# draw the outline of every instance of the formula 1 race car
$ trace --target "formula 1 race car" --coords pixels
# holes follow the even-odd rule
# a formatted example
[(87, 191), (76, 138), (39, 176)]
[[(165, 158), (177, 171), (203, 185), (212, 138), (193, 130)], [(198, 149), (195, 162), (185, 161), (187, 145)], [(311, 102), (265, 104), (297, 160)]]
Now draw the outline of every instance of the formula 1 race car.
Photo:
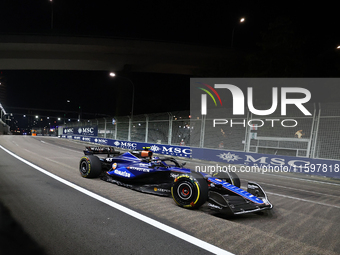
[[(81, 176), (87, 178), (94, 178), (99, 177), (103, 180), (135, 190), (142, 192), (164, 196), (172, 196), (177, 205), (181, 207), (195, 209), (208, 202), (208, 207), (213, 210), (218, 212), (232, 215), (235, 214), (241, 214), (271, 209), (273, 207), (262, 188), (257, 184), (249, 181), (247, 191), (240, 188), (240, 181), (237, 175), (231, 172), (223, 172), (213, 176), (209, 174), (194, 171), (184, 167), (185, 163), (180, 164), (175, 158), (167, 157), (153, 157), (153, 152), (146, 148), (140, 151), (131, 151), (122, 153), (115, 151), (113, 147), (87, 147), (84, 151), (85, 156), (81, 158), (79, 168)], [(107, 154), (106, 157), (100, 158), (94, 154)]]

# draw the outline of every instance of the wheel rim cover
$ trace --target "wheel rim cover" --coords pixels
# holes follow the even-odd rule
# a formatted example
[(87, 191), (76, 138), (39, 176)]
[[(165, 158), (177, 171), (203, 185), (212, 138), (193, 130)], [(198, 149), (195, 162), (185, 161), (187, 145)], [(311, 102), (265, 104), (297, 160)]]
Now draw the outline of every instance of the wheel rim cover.
[(82, 173), (86, 173), (87, 171), (87, 166), (86, 162), (82, 162), (81, 165), (80, 169)]
[(189, 185), (185, 183), (182, 183), (178, 186), (177, 191), (178, 195), (181, 199), (186, 200), (190, 199), (192, 195), (192, 189)]

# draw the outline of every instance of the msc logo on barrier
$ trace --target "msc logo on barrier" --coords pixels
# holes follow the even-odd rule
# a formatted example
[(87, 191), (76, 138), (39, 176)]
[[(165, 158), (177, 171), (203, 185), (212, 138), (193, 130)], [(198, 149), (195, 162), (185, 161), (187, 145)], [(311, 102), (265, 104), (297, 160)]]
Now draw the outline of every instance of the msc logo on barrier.
[(87, 137), (82, 137), (81, 141), (82, 139), (82, 141), (91, 142), (91, 138)]
[(232, 161), (230, 162), (238, 161), (239, 159), (243, 159), (242, 158), (235, 154), (233, 154), (229, 152), (227, 153), (222, 153), (218, 155), (217, 156), (223, 160), (225, 160), (228, 162)]
[(78, 127), (79, 128), (75, 129), (75, 132), (74, 133), (78, 135), (91, 136), (97, 136), (97, 127)]
[(64, 128), (63, 131), (64, 134), (73, 134), (73, 128)]
[(106, 145), (108, 144), (108, 140), (106, 139), (95, 138), (94, 141), (96, 143), (98, 143)]
[(279, 166), (300, 167), (305, 167), (305, 166), (310, 164), (311, 162), (310, 161), (294, 158), (279, 157), (276, 155), (272, 157), (270, 156), (257, 155), (255, 154), (251, 155), (244, 153), (242, 153), (242, 157), (238, 156), (240, 155), (229, 153), (222, 153), (218, 155), (215, 155), (224, 161), (231, 162), (237, 161), (237, 164), (248, 165), (258, 165), (263, 166), (268, 165)]
[(71, 134), (79, 136), (79, 135), (86, 136), (97, 136), (98, 134), (98, 129), (95, 125), (95, 127), (77, 127), (67, 128), (63, 128), (63, 133), (66, 134)]
[(112, 142), (113, 145), (120, 148), (125, 149), (132, 150), (136, 150), (137, 148), (137, 143), (124, 141), (120, 141), (116, 140), (117, 141)]
[(190, 157), (191, 153), (191, 149), (189, 148), (183, 147), (178, 147), (159, 145), (152, 145), (150, 148), (150, 150), (156, 153), (160, 153), (168, 155), (179, 156)]

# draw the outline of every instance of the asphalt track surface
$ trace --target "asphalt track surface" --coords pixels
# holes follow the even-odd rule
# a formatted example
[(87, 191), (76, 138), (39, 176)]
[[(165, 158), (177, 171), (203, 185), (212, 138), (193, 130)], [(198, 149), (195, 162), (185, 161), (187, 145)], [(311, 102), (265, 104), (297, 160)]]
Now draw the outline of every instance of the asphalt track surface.
[[(271, 211), (255, 214), (227, 217), (210, 212), (205, 205), (198, 210), (186, 210), (176, 206), (172, 199), (141, 193), (96, 179), (86, 179), (81, 177), (78, 170), (78, 164), (84, 148), (84, 143), (56, 138), (46, 137), (0, 136), (0, 254), (19, 254), (24, 250), (26, 254), (207, 254), (223, 254), (340, 254), (340, 181), (303, 175), (282, 173), (283, 174), (238, 173), (242, 181), (242, 187), (246, 187), (247, 180), (255, 181), (263, 187), (275, 208)], [(188, 160), (187, 166), (191, 168), (214, 163)], [(24, 163), (6, 150), (28, 161)]]

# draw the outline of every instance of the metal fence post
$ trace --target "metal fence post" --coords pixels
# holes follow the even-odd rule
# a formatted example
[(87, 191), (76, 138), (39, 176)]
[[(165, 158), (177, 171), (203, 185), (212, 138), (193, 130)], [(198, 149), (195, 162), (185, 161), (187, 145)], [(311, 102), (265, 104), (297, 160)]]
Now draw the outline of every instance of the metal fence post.
[(200, 148), (203, 148), (204, 147), (205, 131), (205, 127), (206, 115), (202, 115), (201, 129), (200, 138)]
[(145, 143), (149, 142), (148, 141), (148, 130), (149, 118), (147, 114), (145, 114), (146, 123), (145, 136)]
[(131, 133), (132, 125), (132, 121), (130, 116), (127, 117), (129, 117), (129, 121), (128, 136), (128, 141), (131, 141)]
[[(247, 152), (248, 141), (247, 136), (248, 138), (248, 130), (251, 128), (247, 125), (246, 126), (245, 133), (244, 148), (244, 152)], [(247, 108), (247, 122), (248, 124), (249, 118), (249, 111)]]
[(106, 118), (104, 118), (104, 138), (106, 138), (107, 131), (107, 127)]
[(169, 123), (168, 138), (168, 144), (171, 145), (172, 137), (172, 124), (173, 118), (172, 120), (172, 115), (169, 111), (168, 113), (169, 117)]
[(116, 140), (117, 139), (117, 135), (118, 123), (118, 119), (116, 118), (115, 124), (115, 128), (114, 139)]
[[(248, 130), (247, 134), (248, 132), (248, 137), (246, 142), (247, 144), (246, 148), (246, 152), (250, 152), (251, 137), (251, 132), (252, 134), (251, 129), (249, 126)], [(250, 113), (250, 119), (252, 119), (252, 113)]]
[(319, 110), (316, 123), (316, 127), (314, 139), (312, 149), (310, 154), (312, 158), (316, 158), (317, 139), (318, 138), (319, 128), (321, 112), (321, 105), (319, 102)]
[(315, 119), (316, 115), (316, 111), (315, 102), (314, 104), (314, 108), (312, 124), (311, 128), (311, 132), (307, 148), (306, 157), (310, 157), (311, 155), (311, 147), (314, 140), (315, 132), (314, 134)]

